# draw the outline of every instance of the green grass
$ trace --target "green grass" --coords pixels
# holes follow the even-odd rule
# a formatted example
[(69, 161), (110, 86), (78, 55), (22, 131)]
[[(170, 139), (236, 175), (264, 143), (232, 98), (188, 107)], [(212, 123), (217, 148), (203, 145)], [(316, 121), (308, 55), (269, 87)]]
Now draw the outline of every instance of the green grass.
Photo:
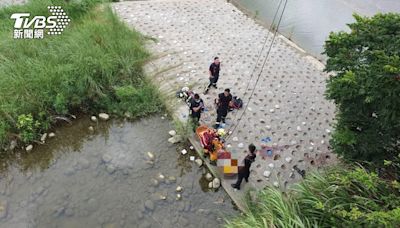
[[(63, 1), (49, 0), (34, 0), (25, 5), (0, 9), (0, 145), (8, 141), (10, 137), (17, 137), (23, 141), (31, 141), (22, 136), (28, 135), (36, 138), (54, 123), (54, 116), (80, 112), (95, 113), (100, 111), (111, 112), (117, 115), (122, 115), (126, 113), (133, 117), (138, 117), (159, 111), (161, 103), (157, 89), (144, 77), (142, 66), (149, 57), (149, 53), (143, 47), (144, 37), (129, 28), (116, 17), (108, 6), (98, 4), (104, 1), (98, 0)], [(47, 36), (42, 40), (14, 40), (12, 36), (14, 20), (9, 19), (11, 14), (17, 12), (29, 12), (33, 15), (48, 15), (47, 9), (48, 5), (61, 5), (71, 19), (71, 23), (60, 36)], [(31, 115), (34, 121), (28, 120)]]
[(370, 173), (359, 167), (351, 169), (341, 168), (328, 170), (324, 173), (315, 173), (311, 174), (302, 182), (293, 186), (291, 190), (285, 194), (276, 189), (269, 188), (260, 192), (256, 202), (248, 201), (250, 211), (246, 214), (240, 217), (227, 221), (226, 227), (300, 227), (400, 227), (400, 202), (399, 183), (395, 181), (389, 182), (380, 178), (374, 173)]

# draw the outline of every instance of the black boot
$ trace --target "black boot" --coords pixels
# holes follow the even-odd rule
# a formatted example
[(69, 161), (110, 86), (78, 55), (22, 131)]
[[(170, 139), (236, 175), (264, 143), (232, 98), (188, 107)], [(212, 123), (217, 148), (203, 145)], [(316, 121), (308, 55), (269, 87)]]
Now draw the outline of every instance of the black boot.
[(240, 190), (240, 187), (236, 186), (236, 184), (231, 184), (232, 187), (238, 190)]

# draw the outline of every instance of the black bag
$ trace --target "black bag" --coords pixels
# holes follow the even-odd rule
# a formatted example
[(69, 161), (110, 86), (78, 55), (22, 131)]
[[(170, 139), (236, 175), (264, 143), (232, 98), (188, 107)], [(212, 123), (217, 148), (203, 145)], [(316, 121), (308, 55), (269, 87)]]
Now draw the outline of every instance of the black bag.
[(235, 109), (239, 109), (243, 107), (243, 103), (242, 99), (237, 97), (238, 96), (234, 96), (232, 100), (234, 110)]

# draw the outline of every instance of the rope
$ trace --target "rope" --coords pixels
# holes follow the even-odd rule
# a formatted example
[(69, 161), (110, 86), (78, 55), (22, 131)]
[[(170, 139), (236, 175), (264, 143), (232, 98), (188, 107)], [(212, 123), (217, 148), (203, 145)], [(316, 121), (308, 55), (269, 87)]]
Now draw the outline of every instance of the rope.
[[(257, 78), (256, 82), (253, 88), (247, 103), (246, 104), (244, 108), (244, 110), (241, 114), (238, 120), (239, 120), (232, 130), (230, 128), (228, 132), (232, 131), (232, 133), (234, 132), (242, 119), (243, 115), (246, 113), (248, 106), (253, 95), (257, 85), (268, 59), (270, 53), (272, 49), (273, 44), (275, 40), (277, 32), (278, 32), (283, 15), (287, 5), (288, 0), (285, 0), (285, 5), (284, 3), (283, 9), (278, 22), (277, 27), (275, 31), (270, 45), (268, 50), (267, 55), (263, 63), (261, 70), (258, 75)], [(226, 138), (226, 140), (228, 140), (232, 134), (229, 134)]]
[[(262, 48), (258, 54), (258, 55), (255, 66), (252, 71), (250, 75), (251, 75), (250, 79), (248, 81), (247, 85), (245, 89), (245, 94), (250, 85), (251, 80), (252, 82), (253, 77), (258, 65), (258, 63), (262, 55), (262, 53), (265, 47), (269, 37), (270, 33), (271, 32), (268, 32), (264, 42)], [(273, 20), (270, 26), (269, 31), (272, 31), (273, 26), (275, 22), (276, 18), (277, 15), (281, 6), (281, 4), (283, 1), (284, 0), (280, 0), (279, 4), (276, 10), (274, 15)], [(236, 112), (233, 118), (232, 122), (237, 120), (236, 119), (237, 115), (240, 112)]]

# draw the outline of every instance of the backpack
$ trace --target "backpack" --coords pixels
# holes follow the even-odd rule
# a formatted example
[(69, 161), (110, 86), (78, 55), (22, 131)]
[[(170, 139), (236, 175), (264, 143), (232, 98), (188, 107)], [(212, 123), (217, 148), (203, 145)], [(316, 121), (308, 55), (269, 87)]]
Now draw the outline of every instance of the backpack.
[(234, 109), (239, 109), (243, 107), (243, 103), (242, 99), (237, 97), (238, 96), (234, 96), (232, 100), (232, 104)]

